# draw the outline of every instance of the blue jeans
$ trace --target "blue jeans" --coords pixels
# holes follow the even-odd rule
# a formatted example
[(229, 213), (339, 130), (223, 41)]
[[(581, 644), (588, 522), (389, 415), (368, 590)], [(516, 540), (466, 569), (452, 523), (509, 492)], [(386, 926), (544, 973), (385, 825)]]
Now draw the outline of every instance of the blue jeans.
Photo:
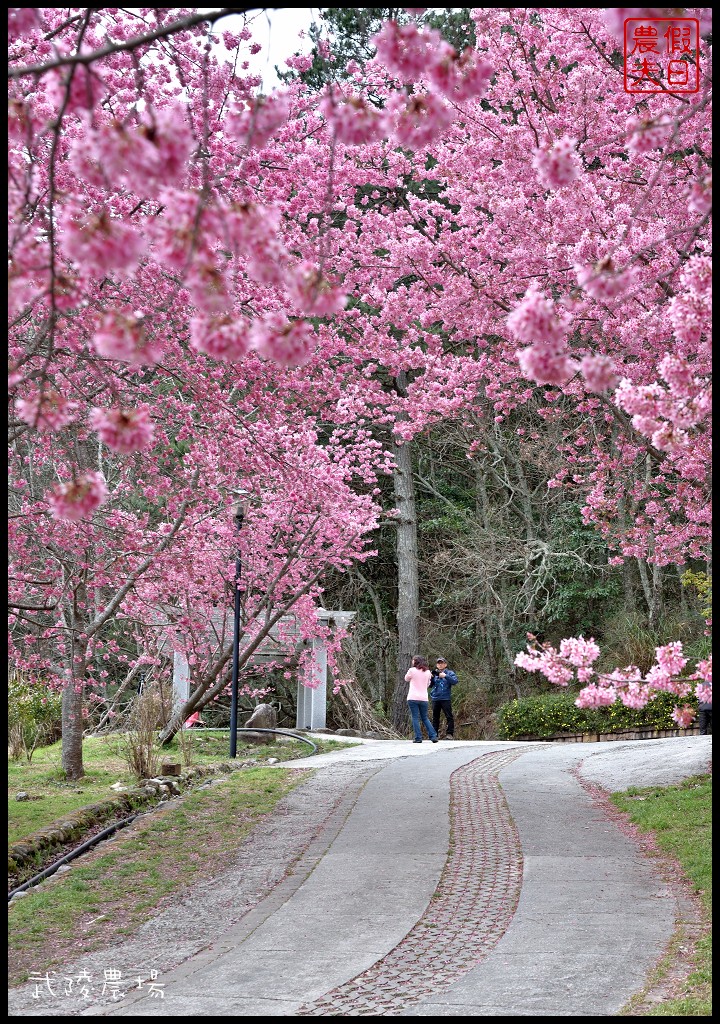
[(411, 716), (414, 735), (416, 741), (422, 741), (421, 720), (427, 732), (429, 738), (433, 740), (437, 738), (437, 733), (432, 724), (429, 718), (428, 711), (429, 701), (409, 700), (407, 701)]

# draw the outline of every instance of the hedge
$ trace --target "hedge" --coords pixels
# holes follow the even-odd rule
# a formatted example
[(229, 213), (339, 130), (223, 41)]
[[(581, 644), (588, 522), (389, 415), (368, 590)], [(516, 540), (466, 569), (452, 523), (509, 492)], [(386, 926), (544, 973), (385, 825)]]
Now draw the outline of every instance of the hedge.
[(677, 729), (677, 725), (671, 717), (671, 712), (678, 703), (687, 704), (696, 710), (698, 701), (692, 695), (681, 700), (674, 694), (661, 692), (642, 709), (632, 709), (617, 701), (611, 706), (593, 709), (582, 709), (575, 706), (576, 692), (563, 691), (513, 700), (498, 708), (498, 726), (500, 739), (516, 739), (522, 737), (548, 737), (560, 733), (606, 733), (635, 728)]

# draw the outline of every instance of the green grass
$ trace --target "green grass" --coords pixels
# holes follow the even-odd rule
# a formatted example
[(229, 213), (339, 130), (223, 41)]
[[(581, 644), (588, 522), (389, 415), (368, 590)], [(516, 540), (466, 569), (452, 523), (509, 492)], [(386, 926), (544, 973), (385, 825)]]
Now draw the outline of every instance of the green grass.
[[(137, 784), (121, 754), (122, 737), (113, 735), (106, 737), (88, 738), (83, 741), (83, 757), (86, 775), (79, 781), (66, 782), (61, 765), (61, 742), (36, 751), (30, 764), (19, 762), (8, 762), (8, 842), (15, 842), (61, 818), (65, 814), (99, 801), (109, 799), (115, 795), (109, 786), (119, 781), (128, 786)], [(239, 733), (237, 749), (237, 761), (264, 761), (274, 756), (281, 762), (310, 755), (313, 751), (306, 743), (290, 740), (261, 746), (244, 744)], [(228, 750), (228, 732), (197, 733), (187, 736), (191, 752), (190, 765), (211, 764), (230, 760)], [(181, 744), (177, 738), (160, 752), (161, 759), (185, 763)], [(348, 746), (338, 741), (314, 739), (319, 753)], [(24, 790), (43, 799), (19, 802), (15, 800), (15, 793)]]
[(303, 779), (303, 773), (292, 773), (284, 769), (252, 768), (235, 773), (212, 789), (195, 791), (140, 820), (129, 833), (119, 833), (109, 852), (94, 851), (46, 889), (30, 890), (22, 900), (14, 901), (9, 910), (10, 982), (22, 982), (34, 971), (45, 969), (115, 940), (118, 933), (131, 934), (142, 922), (154, 915), (164, 897), (190, 887), (196, 875), (208, 878), (226, 868), (228, 856), (239, 847), (250, 829), (274, 808), (279, 799)]
[[(639, 790), (633, 787), (625, 792), (614, 794), (611, 799), (619, 809), (627, 813), (642, 833), (651, 833), (659, 848), (679, 863), (701, 905), (703, 914), (703, 934), (696, 943), (691, 957), (694, 968), (675, 997), (662, 1002), (641, 1015), (672, 1016), (711, 1016), (711, 980), (712, 958), (711, 914), (712, 894), (711, 816), (712, 776), (690, 777), (677, 786)], [(672, 968), (673, 949), (661, 971)], [(623, 1015), (636, 1015), (632, 1001)]]

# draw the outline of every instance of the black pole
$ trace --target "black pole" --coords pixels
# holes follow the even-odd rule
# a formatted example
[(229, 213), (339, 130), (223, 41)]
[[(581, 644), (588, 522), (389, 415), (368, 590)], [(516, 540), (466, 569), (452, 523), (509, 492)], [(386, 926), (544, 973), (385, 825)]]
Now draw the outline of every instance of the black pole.
[(236, 758), (237, 733), (239, 657), (240, 633), (240, 594), (239, 587), (241, 576), (241, 557), (239, 545), (239, 534), (241, 530), (244, 518), (242, 509), (237, 507), (234, 518), (235, 524), (238, 534), (238, 546), (235, 575), (234, 616), (233, 649), (233, 658), (231, 696), (230, 745), (229, 757)]

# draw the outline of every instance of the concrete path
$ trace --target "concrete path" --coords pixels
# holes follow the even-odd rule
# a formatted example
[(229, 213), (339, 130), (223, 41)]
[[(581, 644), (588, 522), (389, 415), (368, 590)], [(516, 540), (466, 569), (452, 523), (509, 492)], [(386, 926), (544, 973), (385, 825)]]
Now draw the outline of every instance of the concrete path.
[[(276, 877), (247, 887), (247, 871), (237, 876), (236, 907), (221, 907), (209, 918), (200, 892), (129, 945), (95, 954), (95, 963), (117, 968), (140, 960), (159, 971), (154, 984), (109, 991), (89, 1002), (33, 998), (28, 985), (10, 994), (10, 1015), (169, 1016), (613, 1016), (643, 985), (671, 938), (678, 908), (674, 896), (632, 842), (603, 813), (579, 780), (612, 790), (674, 782), (709, 769), (711, 737), (688, 738), (581, 745), (451, 742), (364, 741), (357, 746), (292, 763), (317, 769), (313, 779), (299, 787), (269, 831), (248, 843), (248, 855), (276, 859)], [(290, 858), (290, 840), (304, 821), (306, 840), (300, 860)], [(171, 957), (169, 936), (186, 954)]]

